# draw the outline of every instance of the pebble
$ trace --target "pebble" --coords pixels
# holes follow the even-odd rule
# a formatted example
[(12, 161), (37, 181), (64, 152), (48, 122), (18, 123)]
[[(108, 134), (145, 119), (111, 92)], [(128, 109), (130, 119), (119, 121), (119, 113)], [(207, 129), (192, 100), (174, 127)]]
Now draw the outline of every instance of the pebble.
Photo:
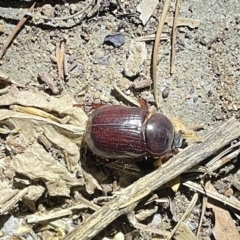
[(132, 41), (130, 45), (129, 54), (127, 59), (125, 63), (125, 66), (124, 71), (125, 75), (129, 77), (133, 77), (137, 75), (141, 72), (142, 72), (145, 60), (147, 57), (147, 50), (145, 42), (138, 42)]
[(131, 83), (127, 78), (124, 78), (120, 79), (117, 83), (117, 85), (120, 89), (125, 91), (130, 88), (131, 84)]
[(100, 99), (102, 102), (106, 102), (106, 103), (110, 102), (110, 98), (106, 95), (102, 94), (100, 95)]
[(162, 94), (162, 98), (164, 99), (168, 97), (169, 96), (170, 88), (167, 86), (163, 89)]
[(75, 4), (70, 4), (70, 9), (72, 14), (76, 12), (77, 12), (77, 5)]
[(109, 43), (116, 47), (118, 47), (122, 46), (125, 42), (125, 37), (123, 33), (117, 33), (115, 34), (107, 35), (104, 40), (104, 43), (110, 44)]
[(48, 17), (54, 17), (54, 9), (50, 4), (47, 4), (43, 5), (41, 10), (42, 14)]

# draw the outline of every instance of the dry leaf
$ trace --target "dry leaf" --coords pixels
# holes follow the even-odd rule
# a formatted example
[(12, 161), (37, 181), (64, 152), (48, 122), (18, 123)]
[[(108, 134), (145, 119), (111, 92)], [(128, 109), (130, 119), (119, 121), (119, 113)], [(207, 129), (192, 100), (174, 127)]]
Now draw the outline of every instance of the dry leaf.
[[(9, 151), (14, 153), (14, 154), (23, 152), (29, 144), (38, 139), (39, 135), (44, 134), (51, 143), (56, 144), (54, 146), (63, 151), (64, 150), (69, 155), (70, 163), (74, 168), (78, 163), (80, 156), (79, 148), (81, 144), (84, 132), (85, 132), (85, 127), (79, 127), (74, 125), (66, 124), (60, 124), (48, 119), (37, 116), (24, 113), (20, 113), (4, 109), (0, 109), (0, 122), (5, 122), (3, 123), (11, 129), (20, 129), (20, 134), (14, 136), (15, 140), (13, 139), (7, 142), (8, 144)], [(10, 138), (14, 138), (10, 134)]]
[(173, 125), (176, 132), (182, 132), (182, 134), (181, 134), (183, 138), (194, 142), (198, 142), (201, 141), (201, 138), (197, 136), (195, 132), (193, 131), (195, 130), (189, 130), (178, 118), (174, 117), (170, 119)]
[[(224, 204), (222, 204), (219, 202), (212, 199), (209, 199), (209, 201), (207, 205), (208, 208), (212, 208), (215, 215), (215, 225), (213, 229), (213, 234), (216, 240), (240, 240), (240, 237), (239, 232), (229, 212), (226, 208)], [(214, 192), (217, 192), (213, 185), (209, 183), (208, 185), (208, 189)]]
[(49, 95), (43, 92), (35, 91), (31, 89), (24, 91), (19, 91), (16, 87), (12, 86), (7, 93), (2, 95), (0, 99), (0, 106), (6, 106), (16, 104), (23, 106), (33, 107), (38, 108), (45, 111), (49, 113), (53, 112), (58, 114), (59, 117), (63, 118), (69, 115), (70, 117), (69, 123), (75, 125), (85, 127), (88, 118), (83, 109), (74, 106), (76, 102), (68, 93), (58, 98), (53, 96), (49, 96)]
[(174, 192), (177, 192), (180, 186), (181, 181), (180, 176), (177, 176), (177, 177), (173, 179), (166, 184), (170, 187), (171, 187)]
[[(32, 90), (24, 91), (19, 91), (16, 87), (11, 87), (7, 93), (0, 100), (0, 106), (5, 106), (10, 105), (10, 108), (21, 112), (4, 109), (0, 109), (0, 122), (8, 128), (6, 134), (10, 134), (7, 136), (6, 145), (9, 152), (12, 156), (10, 163), (12, 169), (34, 181), (41, 179), (44, 181), (50, 196), (69, 196), (71, 186), (83, 186), (86, 178), (86, 187), (88, 193), (93, 193), (96, 188), (102, 190), (94, 178), (89, 176), (82, 170), (80, 162), (80, 148), (85, 131), (88, 118), (82, 108), (72, 107), (76, 103), (71, 96), (67, 94), (58, 98), (50, 96), (42, 92)], [(44, 136), (49, 143), (51, 152), (38, 142), (40, 136)], [(63, 163), (58, 162), (52, 155), (59, 152), (62, 156)], [(64, 123), (66, 118), (69, 119), (68, 124)], [(35, 197), (39, 197), (39, 192)], [(30, 195), (31, 200), (34, 197)]]
[(190, 229), (188, 227), (186, 224), (187, 223), (181, 222), (178, 229), (177, 229), (176, 233), (174, 237), (175, 240), (197, 240), (197, 239)]
[(137, 7), (137, 11), (140, 12), (140, 16), (139, 17), (141, 20), (143, 24), (144, 25), (145, 25), (151, 16), (154, 10), (158, 4), (160, 2), (157, 0), (150, 0), (152, 1), (146, 0), (142, 0), (141, 3), (139, 3)]
[(37, 201), (42, 195), (45, 190), (45, 188), (39, 185), (37, 186), (31, 185), (33, 186), (29, 186), (28, 189), (28, 191), (26, 195), (25, 194), (24, 199), (32, 201)]
[(84, 177), (86, 190), (89, 194), (93, 194), (95, 189), (97, 188), (98, 189), (102, 191), (103, 191), (102, 187), (99, 184), (95, 178), (90, 174), (86, 172), (82, 169), (83, 179)]
[(37, 180), (42, 179), (45, 183), (47, 187), (50, 196), (69, 196), (71, 186), (81, 186), (84, 184), (83, 179), (77, 179), (74, 174), (69, 173), (65, 167), (54, 159), (50, 154), (46, 152), (44, 148), (36, 142), (35, 142), (27, 148), (24, 153), (18, 154), (12, 158), (11, 167), (17, 172), (24, 175), (33, 180)]

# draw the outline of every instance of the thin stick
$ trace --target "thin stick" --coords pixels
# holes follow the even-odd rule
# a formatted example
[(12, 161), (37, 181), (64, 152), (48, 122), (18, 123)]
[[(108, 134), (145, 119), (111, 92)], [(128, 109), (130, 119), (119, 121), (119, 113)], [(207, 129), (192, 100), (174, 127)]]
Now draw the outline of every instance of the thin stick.
[(240, 204), (238, 200), (236, 201), (223, 195), (208, 189), (205, 189), (200, 185), (196, 183), (189, 181), (185, 182), (184, 181), (183, 185), (189, 188), (194, 191), (196, 191), (211, 198), (216, 200), (237, 210), (238, 211), (240, 211)]
[(65, 43), (63, 42), (61, 42), (60, 46), (57, 46), (56, 51), (56, 56), (58, 71), (58, 79), (59, 81), (62, 77), (63, 73), (63, 67), (65, 52)]
[[(199, 239), (199, 235), (201, 230), (204, 218), (207, 206), (208, 198), (208, 196), (204, 195), (202, 201), (201, 215), (200, 218), (197, 231), (196, 235), (197, 239)], [(209, 182), (208, 180), (205, 184), (205, 188), (206, 190), (208, 183), (209, 185)]]
[(131, 97), (126, 95), (122, 90), (121, 92), (121, 89), (116, 85), (114, 85), (114, 89), (126, 100), (136, 106), (141, 107), (140, 103), (138, 101)]
[[(8, 47), (12, 41), (15, 36), (23, 25), (27, 20), (30, 17), (28, 16), (24, 16), (18, 23), (12, 32), (8, 37), (2, 48), (2, 53), (0, 55), (0, 60), (3, 57)], [(28, 11), (30, 12), (28, 13), (32, 13), (34, 9), (35, 4), (37, 3), (35, 1), (32, 6), (31, 6)]]
[(159, 22), (155, 39), (153, 51), (152, 64), (152, 75), (153, 85), (154, 95), (156, 103), (157, 108), (161, 107), (160, 106), (160, 103), (159, 103), (157, 87), (156, 81), (157, 81), (156, 77), (157, 65), (157, 55), (159, 47), (159, 44), (161, 36), (163, 29), (164, 24), (167, 13), (171, 0), (165, 0), (162, 13), (160, 17)]
[(175, 55), (176, 39), (176, 32), (178, 20), (177, 15), (178, 17), (178, 12), (179, 8), (180, 0), (176, 0), (175, 9), (174, 19), (172, 33), (172, 39), (171, 56), (171, 63), (170, 72), (171, 74), (175, 73)]
[(0, 215), (2, 215), (11, 209), (11, 207), (14, 207), (16, 203), (17, 204), (22, 198), (22, 197), (26, 195), (28, 191), (28, 188), (27, 187), (17, 193), (13, 198), (4, 204), (0, 207)]
[(36, 223), (49, 221), (54, 219), (58, 219), (65, 216), (73, 214), (73, 210), (74, 211), (82, 209), (87, 209), (85, 208), (89, 207), (82, 203), (75, 205), (65, 209), (55, 210), (57, 211), (50, 211), (45, 214), (40, 215), (38, 214), (34, 214), (26, 215), (25, 218), (26, 218), (28, 223)]
[[(64, 240), (75, 240), (79, 239), (90, 240), (95, 236), (109, 224), (122, 214), (127, 213), (133, 209), (131, 206), (147, 195), (150, 192), (154, 191), (172, 179), (178, 176), (185, 171), (200, 163), (207, 158), (214, 154), (220, 149), (231, 143), (235, 139), (239, 137), (240, 133), (240, 123), (235, 118), (231, 118), (219, 127), (210, 132), (199, 144), (196, 143), (183, 150), (160, 168), (138, 180), (128, 187), (121, 191), (114, 193), (116, 197), (107, 204), (98, 210), (85, 220), (85, 222), (75, 228), (74, 230), (64, 237)], [(137, 200), (131, 205), (132, 199)], [(125, 208), (121, 208), (121, 206), (128, 206)]]

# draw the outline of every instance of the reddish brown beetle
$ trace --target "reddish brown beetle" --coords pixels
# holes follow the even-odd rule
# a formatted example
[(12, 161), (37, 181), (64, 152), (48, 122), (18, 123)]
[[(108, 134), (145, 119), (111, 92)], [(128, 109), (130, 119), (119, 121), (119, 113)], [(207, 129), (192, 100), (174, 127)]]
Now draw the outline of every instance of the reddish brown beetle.
[(104, 106), (95, 110), (89, 118), (87, 126), (85, 139), (90, 149), (97, 155), (103, 158), (109, 159), (132, 158), (140, 157), (146, 155), (159, 156), (171, 150), (174, 138), (174, 129), (172, 124), (168, 118), (162, 114), (158, 113), (150, 114), (147, 109), (122, 106), (116, 106), (112, 105), (110, 106)]

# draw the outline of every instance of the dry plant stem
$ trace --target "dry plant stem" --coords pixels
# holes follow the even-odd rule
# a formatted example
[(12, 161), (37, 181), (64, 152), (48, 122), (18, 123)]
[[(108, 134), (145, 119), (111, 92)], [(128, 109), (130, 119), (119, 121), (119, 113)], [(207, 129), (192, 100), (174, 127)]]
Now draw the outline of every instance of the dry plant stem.
[[(156, 34), (147, 34), (149, 35), (145, 35), (140, 37), (135, 38), (135, 41), (140, 42), (148, 41), (152, 41), (155, 40), (156, 36)], [(170, 38), (166, 35), (168, 34), (163, 34), (160, 38), (160, 40), (166, 40)]]
[(89, 208), (95, 211), (100, 210), (98, 209), (102, 208), (97, 205), (89, 201), (83, 197), (81, 196), (77, 196), (78, 201), (80, 201), (84, 204)]
[[(2, 53), (0, 55), (0, 60), (3, 57), (8, 47), (17, 33), (23, 25), (27, 20), (30, 17), (28, 16), (24, 16), (18, 23), (12, 32), (8, 37), (2, 48)], [(32, 13), (34, 9), (34, 7), (36, 3), (35, 1), (31, 7), (30, 6), (29, 12)]]
[(67, 78), (69, 74), (68, 69), (68, 57), (65, 53), (64, 56), (63, 66), (64, 76)]
[(27, 215), (26, 218), (28, 223), (36, 223), (48, 221), (55, 219), (59, 219), (60, 218), (68, 215), (72, 215), (74, 210), (78, 210), (83, 209), (88, 207), (84, 204), (78, 204), (78, 205), (70, 207), (66, 209), (62, 209), (57, 211), (51, 212), (46, 213), (48, 214), (40, 215), (35, 214)]
[(201, 193), (208, 196), (209, 197), (221, 202), (239, 211), (240, 211), (240, 203), (238, 200), (237, 202), (225, 196), (215, 192), (213, 192), (207, 189), (203, 189), (203, 187), (198, 184), (194, 183), (190, 181), (186, 181), (188, 182), (184, 182), (183, 185), (193, 190)]
[(136, 100), (131, 97), (126, 95), (122, 90), (121, 92), (121, 89), (115, 85), (114, 84), (114, 89), (126, 100), (132, 104), (138, 107), (141, 107), (140, 103)]
[(44, 134), (40, 134), (38, 137), (38, 139), (37, 139), (39, 143), (45, 147), (49, 152), (50, 148), (51, 150), (52, 144), (47, 138)]
[(199, 237), (201, 230), (202, 226), (205, 213), (207, 204), (207, 199), (208, 199), (207, 197), (203, 197), (202, 206), (201, 216), (200, 219), (198, 227), (196, 236), (197, 238), (198, 240), (199, 238)]
[(159, 103), (157, 87), (156, 81), (157, 81), (156, 77), (157, 67), (157, 57), (158, 53), (159, 45), (160, 40), (163, 29), (164, 24), (167, 13), (171, 0), (165, 0), (165, 1), (162, 13), (160, 17), (154, 44), (152, 62), (152, 77), (153, 83), (154, 95), (157, 107), (158, 108), (160, 107), (160, 103)]
[(65, 43), (63, 42), (61, 42), (60, 46), (61, 47), (57, 46), (56, 51), (56, 56), (58, 71), (58, 79), (59, 81), (62, 77), (63, 71), (63, 66), (65, 51)]
[(208, 174), (210, 171), (210, 173), (217, 170), (218, 169), (227, 163), (231, 160), (237, 158), (237, 157), (240, 153), (240, 149), (238, 149), (230, 153), (224, 157), (215, 162), (215, 163), (208, 168), (207, 168), (208, 170)]
[(216, 170), (223, 165), (229, 161), (234, 157), (235, 157), (240, 154), (239, 153), (240, 150), (238, 149), (235, 151), (224, 157), (224, 155), (228, 154), (232, 149), (240, 146), (240, 140), (239, 142), (233, 145), (232, 145), (224, 151), (218, 155), (209, 162), (206, 164), (206, 168), (207, 168), (209, 172), (212, 172)]
[[(198, 228), (196, 236), (198, 238), (199, 236), (203, 221), (207, 206), (208, 198), (207, 196), (203, 196), (202, 203), (201, 216), (199, 221)], [(205, 188), (208, 186), (206, 185), (210, 182), (206, 182), (205, 184)]]
[(231, 118), (219, 127), (210, 132), (199, 144), (196, 143), (183, 150), (160, 168), (142, 178), (123, 190), (115, 194), (116, 198), (111, 201), (93, 214), (81, 225), (78, 226), (64, 238), (65, 240), (82, 239), (87, 240), (91, 239), (95, 236), (109, 224), (121, 215), (133, 210), (132, 203), (129, 207), (123, 208), (120, 207), (128, 204), (132, 199), (136, 199), (136, 202), (149, 193), (157, 189), (174, 178), (178, 176), (185, 171), (202, 162), (202, 161), (215, 153), (220, 149), (229, 144), (240, 135), (240, 123), (235, 118)]
[(59, 90), (56, 84), (53, 80), (52, 76), (49, 74), (45, 72), (39, 72), (38, 76), (39, 76), (42, 81), (50, 88), (53, 94), (58, 94), (59, 92)]
[(0, 207), (0, 215), (4, 214), (5, 213), (9, 210), (12, 208), (10, 207), (14, 207), (14, 205), (18, 203), (21, 199), (21, 198), (27, 194), (28, 190), (28, 188), (24, 188), (24, 189), (18, 192), (17, 195), (16, 195), (10, 200), (4, 204)]
[(172, 31), (172, 39), (171, 56), (171, 66), (170, 70), (171, 74), (175, 73), (175, 55), (176, 39), (177, 22), (178, 11), (179, 9), (180, 0), (176, 0), (175, 9), (174, 19)]
[(172, 239), (173, 236), (177, 230), (181, 223), (181, 222), (185, 221), (185, 220), (189, 215), (192, 211), (193, 207), (195, 206), (199, 196), (198, 193), (195, 193), (187, 209), (177, 224), (172, 231), (170, 235), (171, 236), (168, 236), (167, 240)]
[[(195, 28), (199, 27), (199, 26), (201, 22), (200, 20), (196, 19), (186, 18), (178, 17), (177, 20), (177, 25), (175, 26), (186, 26), (192, 29)], [(174, 20), (174, 18), (172, 17), (166, 17), (165, 22), (166, 23), (170, 26), (173, 26)]]

